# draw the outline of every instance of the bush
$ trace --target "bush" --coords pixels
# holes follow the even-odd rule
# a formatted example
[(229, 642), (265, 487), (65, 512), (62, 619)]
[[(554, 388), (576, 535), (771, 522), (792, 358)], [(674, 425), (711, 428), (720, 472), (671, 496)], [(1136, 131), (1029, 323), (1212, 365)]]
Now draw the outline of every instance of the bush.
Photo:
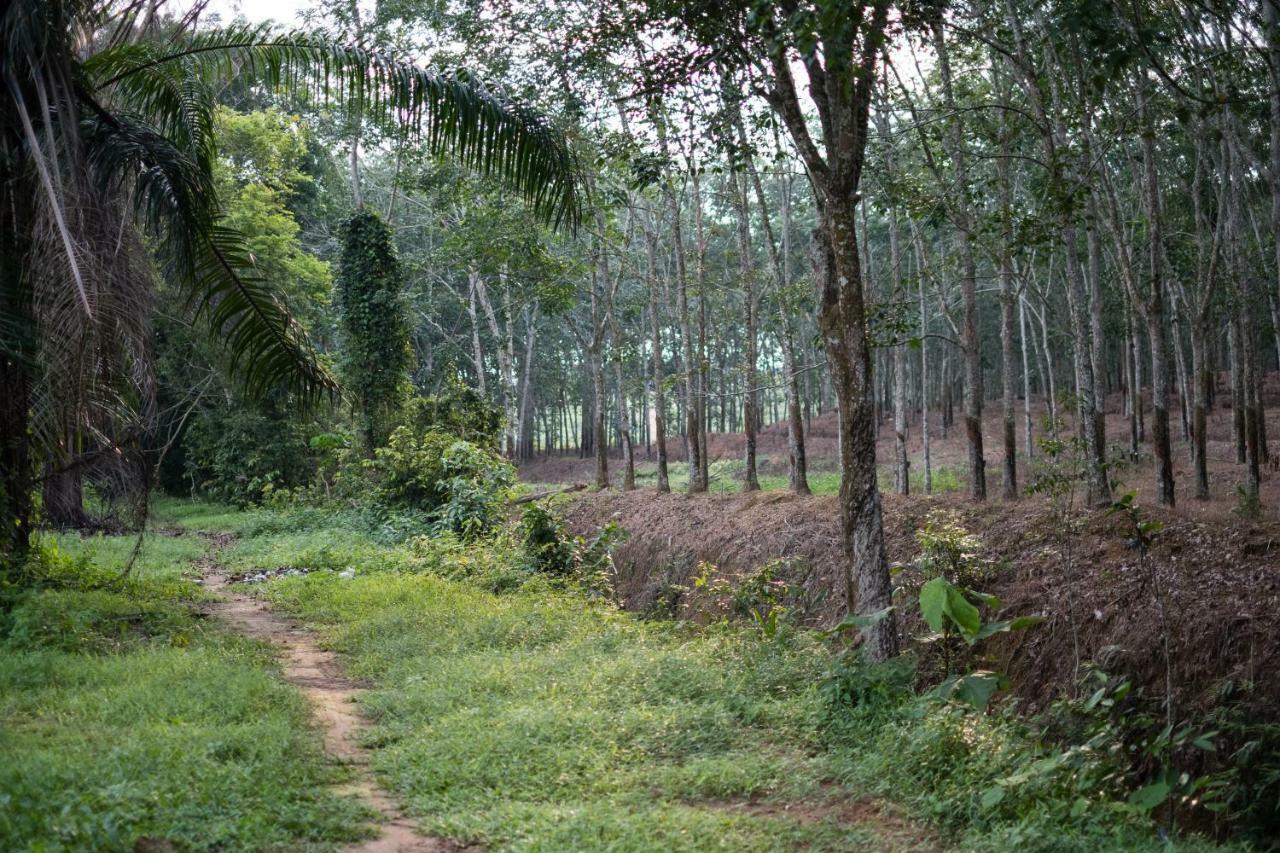
[(493, 452), (444, 432), (433, 431), (417, 434), (403, 425), (393, 432), (386, 447), (378, 448), (373, 459), (363, 462), (363, 468), (372, 478), (378, 500), (388, 507), (413, 509), (431, 515), (436, 529), (450, 531), (465, 538), (475, 538), (496, 526), (501, 503), (515, 480), (514, 469)]
[(527, 505), (522, 514), (521, 525), (521, 537), (525, 558), (532, 570), (552, 575), (567, 576), (574, 570), (575, 554), (574, 543), (562, 519), (539, 501)]
[(269, 411), (240, 406), (230, 409), (200, 412), (183, 438), (186, 475), (195, 487), (213, 498), (242, 508), (260, 502), (273, 490), (294, 488), (307, 484), (314, 470), (314, 463), (308, 445), (307, 425), (292, 415), (282, 415)]
[(435, 396), (416, 397), (406, 404), (402, 423), (418, 434), (430, 432), (443, 432), (494, 452), (498, 452), (503, 420), (501, 411), (478, 392), (454, 378)]
[(558, 579), (568, 580), (592, 594), (604, 595), (611, 594), (613, 587), (614, 566), (612, 560), (612, 550), (627, 539), (627, 531), (616, 522), (610, 521), (593, 537), (572, 536), (562, 519), (547, 506), (534, 503), (524, 510), (521, 527), (521, 549), (528, 569)]

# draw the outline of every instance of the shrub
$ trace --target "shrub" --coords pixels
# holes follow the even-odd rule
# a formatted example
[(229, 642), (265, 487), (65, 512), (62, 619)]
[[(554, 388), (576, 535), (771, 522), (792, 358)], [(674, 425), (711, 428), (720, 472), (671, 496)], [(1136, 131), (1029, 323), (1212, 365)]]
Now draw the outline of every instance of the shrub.
[(242, 507), (261, 502), (272, 490), (296, 488), (308, 482), (314, 470), (314, 463), (308, 447), (307, 426), (292, 415), (280, 414), (268, 408), (238, 406), (234, 408), (200, 412), (183, 438), (186, 475), (194, 486), (214, 499)]
[(443, 432), (433, 431), (417, 434), (407, 427), (398, 427), (392, 434), (386, 447), (378, 448), (373, 459), (363, 462), (363, 468), (372, 478), (377, 498), (388, 507), (418, 510), (430, 514), (437, 530), (447, 530), (466, 538), (473, 538), (490, 530), (498, 521), (499, 508), (515, 479), (513, 468), (491, 451)]
[(612, 560), (612, 550), (627, 538), (627, 531), (615, 521), (608, 522), (594, 537), (572, 536), (562, 519), (548, 506), (535, 503), (524, 510), (521, 526), (521, 549), (528, 569), (553, 578), (571, 581), (592, 594), (609, 595), (613, 588), (614, 566)]
[(573, 572), (575, 556), (574, 543), (562, 519), (541, 502), (535, 502), (527, 505), (522, 514), (521, 525), (521, 538), (525, 558), (532, 570), (552, 575), (567, 576)]
[(406, 404), (402, 423), (418, 434), (429, 432), (444, 432), (494, 452), (498, 452), (503, 420), (501, 410), (471, 388), (455, 378), (448, 382), (436, 396), (415, 397)]

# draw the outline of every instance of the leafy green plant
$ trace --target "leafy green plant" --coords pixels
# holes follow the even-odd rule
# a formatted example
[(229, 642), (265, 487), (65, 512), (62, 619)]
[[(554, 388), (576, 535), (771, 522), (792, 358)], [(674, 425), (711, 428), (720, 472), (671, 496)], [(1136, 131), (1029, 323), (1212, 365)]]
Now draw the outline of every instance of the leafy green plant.
[(1242, 484), (1238, 484), (1235, 491), (1236, 501), (1232, 511), (1238, 517), (1251, 520), (1260, 518), (1262, 514), (1262, 505), (1260, 496), (1258, 492), (1248, 488)]
[(409, 359), (409, 328), (402, 302), (402, 276), (390, 229), (375, 212), (361, 209), (346, 223), (343, 230), (343, 246), (335, 288), (343, 336), (340, 363), (344, 384), (353, 406), (362, 447), (369, 456), (384, 439), (396, 409), (402, 401), (407, 386)]
[(941, 699), (961, 701), (979, 710), (985, 709), (997, 690), (1005, 686), (1006, 680), (995, 672), (980, 670), (962, 675), (951, 675), (950, 640), (957, 636), (970, 646), (996, 634), (1025, 629), (1044, 620), (1039, 616), (1025, 616), (1009, 619), (984, 622), (978, 607), (971, 599), (994, 609), (999, 608), (1000, 602), (996, 596), (960, 588), (940, 575), (924, 583), (919, 598), (922, 615), (934, 634), (930, 639), (940, 640), (948, 677), (934, 689), (933, 694)]
[(417, 433), (444, 432), (494, 452), (498, 452), (503, 422), (502, 410), (453, 375), (436, 395), (414, 397), (405, 404), (402, 416), (402, 423)]
[(532, 570), (552, 575), (567, 576), (573, 572), (576, 556), (573, 539), (567, 530), (562, 518), (542, 502), (536, 501), (527, 505), (522, 512), (520, 532), (524, 558)]
[(361, 469), (367, 479), (358, 478), (346, 485), (349, 492), (363, 491), (371, 485), (378, 500), (386, 506), (410, 508), (432, 515), (439, 529), (446, 529), (467, 537), (477, 536), (492, 528), (497, 521), (498, 511), (515, 479), (513, 467), (492, 452), (443, 432), (415, 433), (407, 427), (398, 427), (392, 434), (386, 446), (378, 448), (373, 459), (363, 461)]

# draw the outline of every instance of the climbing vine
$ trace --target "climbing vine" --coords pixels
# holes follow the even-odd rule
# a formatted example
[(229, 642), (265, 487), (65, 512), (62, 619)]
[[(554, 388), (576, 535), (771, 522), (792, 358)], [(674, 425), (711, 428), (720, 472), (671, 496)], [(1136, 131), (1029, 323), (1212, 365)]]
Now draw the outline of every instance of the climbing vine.
[(342, 251), (336, 289), (343, 343), (339, 365), (364, 450), (369, 454), (386, 439), (406, 382), (410, 352), (408, 343), (409, 329), (402, 302), (402, 277), (390, 230), (377, 214), (366, 210), (357, 212), (344, 226)]

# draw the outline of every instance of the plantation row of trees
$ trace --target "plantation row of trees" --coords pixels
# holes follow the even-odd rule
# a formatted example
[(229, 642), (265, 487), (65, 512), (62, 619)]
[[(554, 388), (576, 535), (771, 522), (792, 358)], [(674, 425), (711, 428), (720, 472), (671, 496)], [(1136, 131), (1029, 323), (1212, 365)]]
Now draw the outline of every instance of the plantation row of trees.
[[(5, 111), (4, 481), (9, 549), (19, 549), (37, 510), (52, 523), (84, 523), (84, 483), (104, 502), (145, 496), (157, 466), (162, 485), (246, 501), (333, 487), (340, 467), (422, 457), (430, 443), (414, 435), (415, 400), (453, 399), (463, 384), (501, 410), (499, 448), (511, 459), (568, 450), (596, 458), (596, 484), (634, 487), (637, 447), (656, 458), (660, 491), (678, 463), (695, 493), (709, 486), (708, 432), (743, 432), (744, 488), (757, 488), (757, 432), (774, 420), (787, 428), (791, 489), (807, 492), (805, 435), (813, 415), (836, 409), (849, 605), (870, 616), (890, 603), (874, 452), (878, 430), (894, 431), (896, 488), (907, 491), (911, 431), (922, 435), (927, 483), (929, 426), (964, 424), (971, 496), (988, 496), (984, 411), (1000, 411), (1001, 494), (1017, 497), (1038, 424), (1079, 441), (1091, 504), (1110, 501), (1104, 401), (1120, 392), (1134, 459), (1149, 452), (1156, 498), (1175, 502), (1174, 453), (1189, 453), (1197, 498), (1236, 485), (1211, 481), (1206, 438), (1211, 408), (1229, 405), (1247, 493), (1256, 501), (1268, 451), (1262, 390), (1280, 351), (1280, 29), (1274, 3), (1034, 2), (725, 4), (696, 2), (364, 3), (319, 3), (299, 36), (205, 19), (170, 20), (138, 4), (14, 3), (5, 13)], [(866, 629), (873, 657), (894, 653), (892, 616)], [(466, 73), (425, 72), (388, 58), (413, 55)], [(499, 95), (473, 75), (504, 82)]]

